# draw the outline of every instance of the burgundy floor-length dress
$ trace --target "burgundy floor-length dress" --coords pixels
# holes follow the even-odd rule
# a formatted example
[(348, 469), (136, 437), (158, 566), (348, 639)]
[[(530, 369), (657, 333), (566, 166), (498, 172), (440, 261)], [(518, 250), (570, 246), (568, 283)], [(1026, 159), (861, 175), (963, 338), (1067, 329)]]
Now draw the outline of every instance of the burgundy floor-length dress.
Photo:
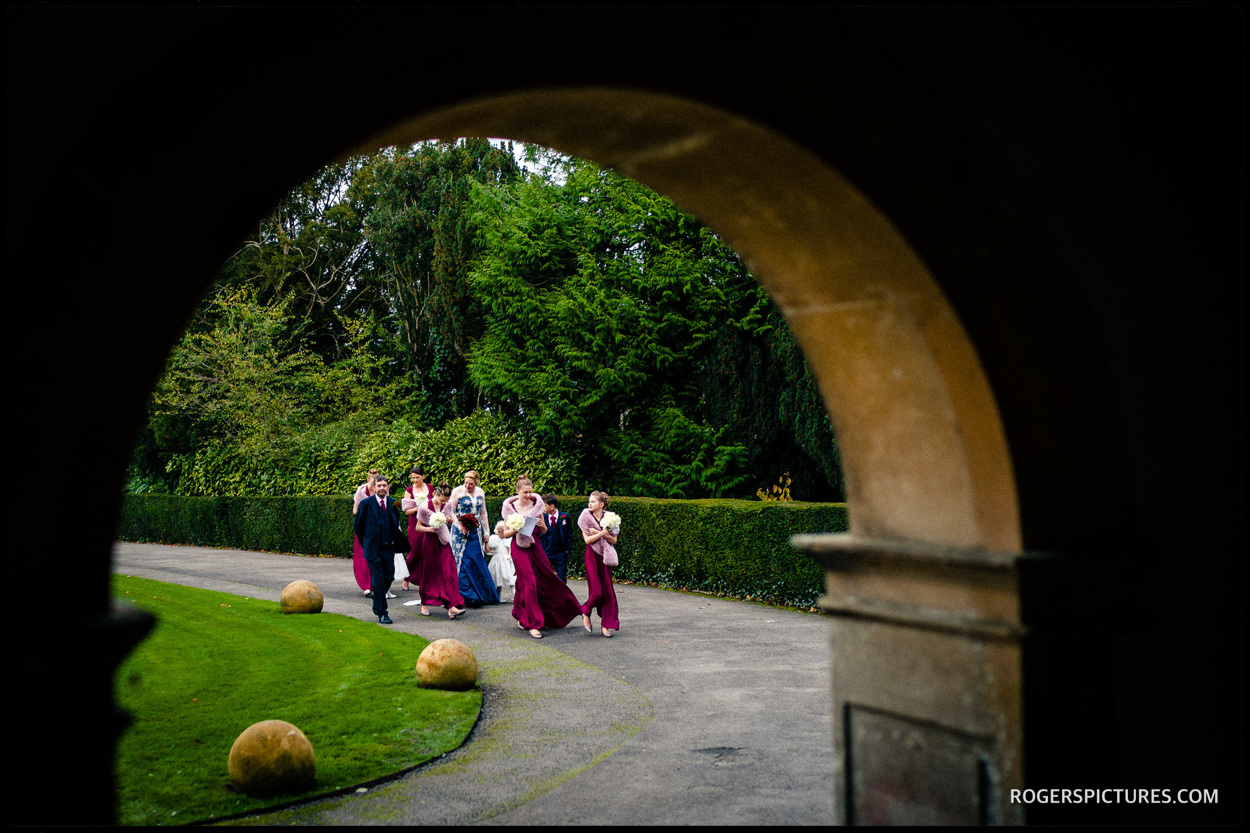
[[(407, 535), (409, 542), (409, 551), (406, 558), (409, 575), (405, 580), (410, 584), (420, 585), (422, 565), (420, 538), (421, 534), (416, 528), (418, 513), (408, 515)], [(432, 506), (432, 494), (427, 485), (425, 494), (416, 497), (410, 485), (405, 491), (405, 499), (410, 499), (418, 501), (418, 508), (423, 503), (427, 508)]]
[[(580, 606), (574, 594), (554, 572), (540, 542), (534, 537), (519, 533), (511, 537), (511, 550), (516, 576), (512, 615), (524, 629), (562, 628), (581, 614)], [(537, 517), (542, 511), (542, 503), (537, 498), (529, 511), (521, 512), (518, 496), (513, 496), (504, 501), (501, 514), (504, 519), (515, 513)]]
[[(602, 627), (612, 630), (619, 630), (619, 609), (612, 579), (612, 567), (605, 564), (602, 555), (595, 547), (599, 542), (595, 544), (587, 544), (584, 555), (589, 594), (588, 600), (580, 607), (582, 615), (589, 616), (593, 610), (598, 609)], [(586, 532), (598, 532), (602, 527), (589, 508), (584, 508), (578, 520), (578, 526)]]
[[(371, 587), (371, 573), (368, 563), (364, 557), (362, 547), (358, 539), (353, 534), (353, 569), (355, 580), (362, 591), (368, 591)], [(354, 505), (353, 516), (358, 508), (360, 501), (370, 496), (367, 483), (361, 485), (357, 490), (354, 496)]]
[(449, 525), (452, 519), (447, 511), (448, 507), (445, 503), (442, 508), (420, 507), (416, 515), (422, 525), (429, 526), (430, 517), (440, 512), (446, 517), (448, 522), (433, 533), (418, 533), (422, 539), (421, 564), (422, 570), (419, 583), (422, 605), (464, 608), (464, 601), (459, 589), (459, 576), (450, 544), (450, 534)]

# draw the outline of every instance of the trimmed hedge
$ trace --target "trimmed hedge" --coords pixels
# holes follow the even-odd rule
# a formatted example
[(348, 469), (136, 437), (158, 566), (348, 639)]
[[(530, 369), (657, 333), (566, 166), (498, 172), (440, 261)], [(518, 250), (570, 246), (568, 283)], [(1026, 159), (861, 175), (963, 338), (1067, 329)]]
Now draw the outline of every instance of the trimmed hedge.
[[(789, 542), (792, 534), (847, 531), (848, 525), (847, 505), (710, 499), (688, 500), (613, 498), (609, 508), (622, 516), (622, 529), (617, 548), (621, 563), (613, 575), (619, 580), (805, 608), (814, 606), (824, 590), (824, 572), (815, 562), (795, 551)], [(570, 561), (583, 574), (582, 559), (574, 556)], [(568, 513), (574, 521), (580, 510)]]
[(352, 556), (352, 496), (260, 497), (196, 497), (149, 495), (124, 495), (116, 535), (120, 540), (348, 557)]
[[(622, 517), (622, 531), (617, 548), (622, 564), (613, 572), (617, 580), (800, 607), (812, 607), (823, 592), (823, 570), (814, 562), (798, 553), (788, 544), (792, 534), (845, 531), (848, 527), (847, 505), (729, 500), (674, 500), (616, 497), (609, 507)], [(351, 557), (351, 496), (293, 497), (192, 497), (157, 495), (124, 495), (116, 536), (123, 540)], [(576, 534), (568, 568), (571, 576), (585, 577), (579, 538)], [(586, 499), (579, 497), (561, 497), (561, 507), (574, 525)], [(501, 498), (488, 498), (487, 505), (492, 527), (500, 518)]]

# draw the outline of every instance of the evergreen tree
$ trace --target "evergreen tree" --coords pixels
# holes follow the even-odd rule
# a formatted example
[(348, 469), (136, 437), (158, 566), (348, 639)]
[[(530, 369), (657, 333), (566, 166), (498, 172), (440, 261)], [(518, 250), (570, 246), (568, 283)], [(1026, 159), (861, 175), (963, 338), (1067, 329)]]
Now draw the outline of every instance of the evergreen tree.
[[(795, 442), (808, 442), (808, 454), (833, 448), (827, 419), (812, 386), (802, 388), (807, 366), (783, 350), (790, 333), (740, 259), (706, 228), (642, 185), (586, 163), (569, 160), (562, 176), (536, 176), (512, 188), (474, 188), (475, 217), (483, 252), (471, 277), (476, 292), (490, 308), (484, 333), (474, 346), (469, 375), (489, 399), (524, 415), (547, 446), (563, 449), (579, 459), (587, 482), (622, 493), (660, 496), (753, 495), (759, 475), (776, 478), (786, 466), (802, 473), (811, 492), (828, 496), (838, 488), (819, 488), (832, 472), (820, 470)], [(824, 422), (802, 422), (814, 402)]]

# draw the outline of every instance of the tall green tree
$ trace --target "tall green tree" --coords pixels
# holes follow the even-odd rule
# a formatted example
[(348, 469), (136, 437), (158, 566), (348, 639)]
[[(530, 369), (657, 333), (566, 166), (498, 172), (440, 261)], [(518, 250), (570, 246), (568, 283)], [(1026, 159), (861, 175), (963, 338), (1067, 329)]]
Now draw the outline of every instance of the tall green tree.
[(258, 221), (254, 234), (243, 240), (236, 254), (228, 259), (200, 311), (202, 319), (211, 326), (212, 297), (240, 286), (251, 288), (262, 305), (282, 298), (289, 309), (291, 322), (304, 335), (303, 345), (332, 361), (344, 358), (353, 339), (341, 323), (344, 315), (368, 314), (385, 321), (390, 312), (374, 276), (378, 266), (365, 237), (364, 217), (372, 208), (373, 192), (359, 184), (369, 178), (361, 175), (381, 158), (375, 154), (327, 166), (283, 197), (270, 215)]
[(801, 350), (779, 310), (770, 303), (763, 326), (749, 330), (722, 324), (702, 377), (704, 406), (727, 425), (726, 440), (751, 448), (751, 469), (755, 475), (754, 490), (769, 488), (784, 474), (790, 478), (790, 493), (797, 499), (816, 501), (839, 501), (845, 499), (843, 476), (835, 434), (820, 393)]
[(452, 143), (428, 143), (409, 148), (395, 149), (372, 162), (363, 189), (371, 191), (371, 209), (365, 220), (365, 231), (404, 350), (403, 372), (417, 381), (416, 407), (421, 422), (437, 428), (449, 419), (470, 414), (481, 403), (467, 370), (472, 341), (481, 337), (486, 306), (470, 289), (468, 277), (476, 242), (469, 226), (466, 211), (471, 185), (498, 187), (517, 180), (521, 172), (510, 145), (493, 146), (484, 139), (467, 139)]
[(484, 332), (474, 346), (470, 377), (494, 402), (508, 403), (529, 421), (547, 444), (576, 454), (589, 481), (624, 493), (684, 496), (731, 494), (751, 477), (744, 468), (748, 447), (728, 440), (726, 427), (707, 417), (701, 381), (712, 340), (723, 326), (751, 330), (761, 325), (769, 300), (733, 253), (706, 228), (642, 185), (587, 163), (570, 161), (562, 183), (538, 176), (509, 189), (475, 189), (476, 223), (484, 251), (471, 277), (477, 294), (490, 308)]

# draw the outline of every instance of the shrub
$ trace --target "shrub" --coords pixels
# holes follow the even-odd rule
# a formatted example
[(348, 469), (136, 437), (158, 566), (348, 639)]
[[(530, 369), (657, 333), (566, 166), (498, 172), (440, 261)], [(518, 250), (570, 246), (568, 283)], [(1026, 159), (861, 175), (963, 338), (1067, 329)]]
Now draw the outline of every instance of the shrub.
[(511, 495), (518, 476), (530, 476), (537, 490), (562, 489), (572, 485), (575, 467), (571, 461), (549, 454), (507, 417), (479, 412), (466, 417), (450, 421), (441, 430), (421, 431), (401, 420), (384, 430), (369, 435), (355, 455), (355, 467), (340, 474), (337, 484), (339, 493), (353, 492), (365, 478), (369, 469), (376, 468), (406, 487), (410, 468), (417, 463), (424, 469), (427, 482), (446, 480), (453, 486), (460, 484), (466, 471), (478, 470), (481, 488), (488, 494)]

